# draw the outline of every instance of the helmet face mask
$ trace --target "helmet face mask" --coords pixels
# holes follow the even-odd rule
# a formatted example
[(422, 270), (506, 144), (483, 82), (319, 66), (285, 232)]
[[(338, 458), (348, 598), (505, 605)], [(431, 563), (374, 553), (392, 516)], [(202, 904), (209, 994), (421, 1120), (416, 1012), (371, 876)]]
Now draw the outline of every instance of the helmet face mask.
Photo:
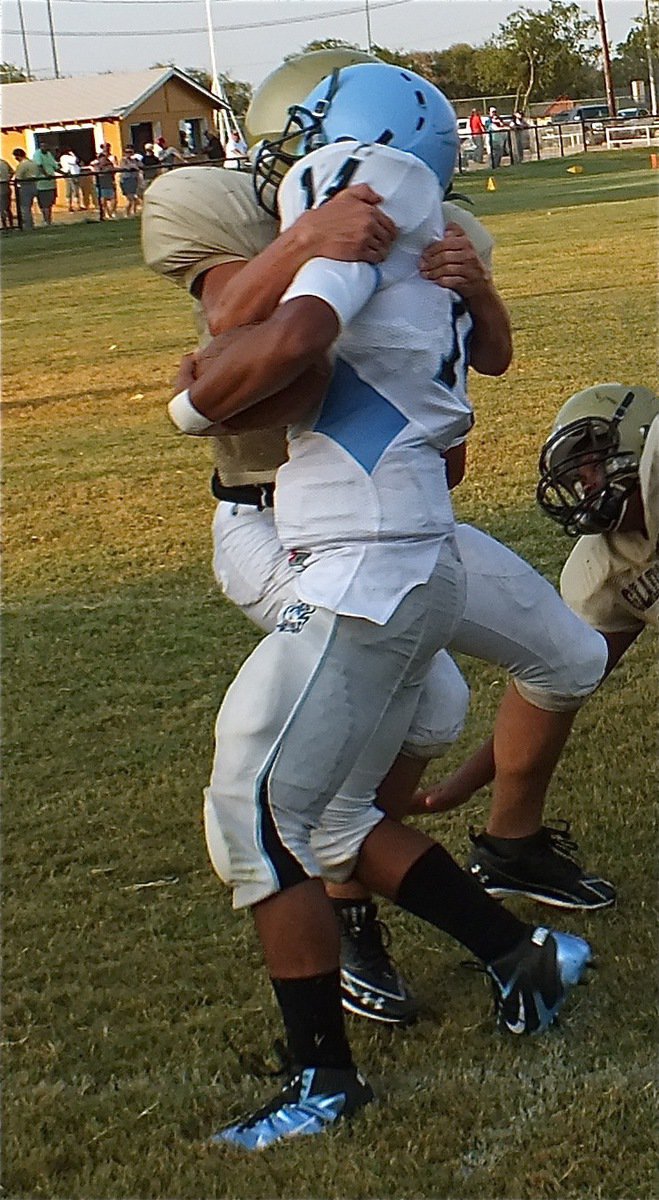
[(332, 49), (312, 51), (289, 59), (269, 75), (255, 91), (246, 114), (245, 127), (254, 167), (254, 185), (259, 205), (272, 215), (277, 217), (276, 191), (287, 170), (304, 153), (316, 147), (313, 143), (304, 148), (299, 138), (301, 133), (313, 124), (312, 113), (303, 111), (303, 102), (312, 89), (338, 69), (361, 63), (377, 63), (381, 60), (366, 52), (337, 47)]
[(553, 432), (542, 448), (539, 465), (540, 475), (536, 498), (543, 511), (572, 536), (613, 532), (619, 528), (627, 510), (628, 501), (638, 487), (641, 455), (650, 424), (659, 416), (659, 399), (647, 388), (609, 383), (596, 385), (572, 396), (561, 408), (556, 418)]
[(253, 181), (257, 200), (261, 208), (274, 217), (278, 217), (277, 192), (286, 173), (299, 159), (325, 143), (322, 134), (322, 118), (330, 104), (338, 83), (339, 69), (335, 68), (327, 82), (326, 95), (318, 100), (313, 110), (299, 103), (289, 106), (286, 124), (279, 138), (263, 139), (258, 147), (253, 163)]
[(573, 536), (610, 532), (616, 529), (624, 515), (629, 497), (638, 486), (638, 461), (633, 453), (620, 450), (618, 426), (600, 417), (585, 417), (556, 432), (544, 446), (540, 460), (540, 480), (537, 491), (538, 502), (547, 515), (559, 523), (567, 533)]

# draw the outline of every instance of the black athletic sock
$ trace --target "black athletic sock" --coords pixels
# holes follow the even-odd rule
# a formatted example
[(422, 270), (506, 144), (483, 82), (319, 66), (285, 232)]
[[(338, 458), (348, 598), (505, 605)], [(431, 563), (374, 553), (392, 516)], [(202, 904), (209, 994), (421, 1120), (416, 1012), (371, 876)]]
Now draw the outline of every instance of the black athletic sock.
[(496, 854), (506, 858), (517, 858), (527, 852), (533, 852), (545, 844), (545, 840), (542, 829), (533, 834), (522, 837), (508, 838), (496, 837), (486, 832), (480, 836), (487, 847), (491, 848)]
[(442, 846), (435, 844), (414, 863), (401, 882), (395, 901), (399, 906), (444, 931), (467, 947), (481, 962), (490, 963), (513, 949), (522, 939), (530, 928), (486, 893), (480, 884), (459, 866)]
[(345, 1030), (340, 989), (340, 973), (337, 969), (328, 973), (305, 978), (279, 979), (271, 980), (283, 1017), (290, 1054), (295, 1065), (340, 1068), (353, 1066), (353, 1061)]

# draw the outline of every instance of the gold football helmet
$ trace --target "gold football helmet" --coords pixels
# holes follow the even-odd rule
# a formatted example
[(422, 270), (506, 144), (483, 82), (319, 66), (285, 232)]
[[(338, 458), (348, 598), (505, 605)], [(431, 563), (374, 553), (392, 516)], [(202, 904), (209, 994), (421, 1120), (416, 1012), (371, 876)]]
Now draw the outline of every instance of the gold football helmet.
[(542, 448), (539, 467), (541, 477), (537, 489), (537, 500), (543, 510), (573, 536), (614, 531), (619, 526), (627, 506), (627, 501), (638, 485), (640, 457), (650, 425), (659, 414), (659, 398), (648, 388), (606, 382), (574, 394), (562, 407), (555, 420), (552, 433)]

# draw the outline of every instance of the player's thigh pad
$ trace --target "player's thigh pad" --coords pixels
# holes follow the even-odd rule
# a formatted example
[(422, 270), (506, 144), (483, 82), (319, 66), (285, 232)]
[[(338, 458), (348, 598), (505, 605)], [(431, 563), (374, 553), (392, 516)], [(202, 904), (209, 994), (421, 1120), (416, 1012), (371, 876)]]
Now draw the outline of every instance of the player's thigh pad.
[(549, 582), (509, 548), (473, 526), (458, 525), (457, 540), (467, 577), (467, 597), (464, 614), (451, 640), (449, 648), (506, 668), (513, 676), (518, 690), (534, 706), (549, 710), (570, 710), (578, 707), (600, 682), (606, 665), (607, 650), (604, 639), (569, 609)]
[(296, 602), (295, 574), (289, 566), (287, 553), (281, 545), (275, 527), (273, 510), (267, 508), (260, 511), (255, 506), (235, 504), (222, 500), (217, 506), (212, 525), (213, 547), (213, 567), (216, 580), (227, 597), (261, 628), (270, 633), (274, 629), (279, 611), (286, 603)]
[(402, 747), (404, 753), (426, 760), (442, 756), (459, 737), (463, 729), (469, 704), (469, 689), (457, 665), (446, 651), (439, 651), (433, 658), (421, 688), (419, 698), (408, 733)]
[[(256, 648), (229, 689), (216, 723), (216, 752), (210, 786), (206, 792), (206, 827), (211, 861), (223, 879), (234, 886), (234, 906), (251, 905), (273, 893), (322, 873), (310, 843), (311, 831), (319, 825), (323, 811), (350, 775), (384, 717), (393, 712), (385, 756), (378, 770), (374, 754), (358, 780), (359, 794), (351, 781), (346, 794), (360, 801), (359, 822), (376, 786), (389, 767), (409, 725), (428, 664), (441, 639), (450, 635), (462, 605), (462, 581), (443, 578), (443, 566), (429, 585), (411, 590), (384, 627), (356, 617), (340, 617), (300, 603), (285, 608), (275, 630)], [(358, 842), (381, 816), (373, 811), (359, 831)]]

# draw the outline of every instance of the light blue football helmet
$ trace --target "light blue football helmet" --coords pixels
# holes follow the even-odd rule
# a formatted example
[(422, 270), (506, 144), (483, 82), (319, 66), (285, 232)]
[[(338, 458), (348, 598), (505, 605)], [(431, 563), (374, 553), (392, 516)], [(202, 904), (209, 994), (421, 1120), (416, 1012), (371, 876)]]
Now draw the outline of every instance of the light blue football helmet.
[(358, 64), (336, 69), (313, 88), (302, 103), (289, 107), (287, 123), (279, 139), (263, 140), (254, 161), (254, 181), (257, 198), (262, 207), (276, 215), (276, 208), (266, 203), (266, 196), (274, 194), (286, 171), (299, 158), (321, 146), (345, 139), (354, 139), (361, 143), (379, 143), (410, 153), (425, 163), (436, 175), (443, 191), (447, 190), (456, 168), (459, 146), (456, 115), (450, 103), (440, 90), (417, 74), (404, 68), (379, 62)]
[(313, 115), (305, 140), (307, 149), (349, 138), (365, 143), (380, 143), (410, 153), (425, 163), (436, 175), (443, 190), (447, 189), (456, 168), (459, 146), (456, 115), (451, 104), (440, 90), (416, 73), (392, 64), (371, 63), (351, 66), (340, 70), (338, 75), (322, 81), (308, 95), (301, 107)]

